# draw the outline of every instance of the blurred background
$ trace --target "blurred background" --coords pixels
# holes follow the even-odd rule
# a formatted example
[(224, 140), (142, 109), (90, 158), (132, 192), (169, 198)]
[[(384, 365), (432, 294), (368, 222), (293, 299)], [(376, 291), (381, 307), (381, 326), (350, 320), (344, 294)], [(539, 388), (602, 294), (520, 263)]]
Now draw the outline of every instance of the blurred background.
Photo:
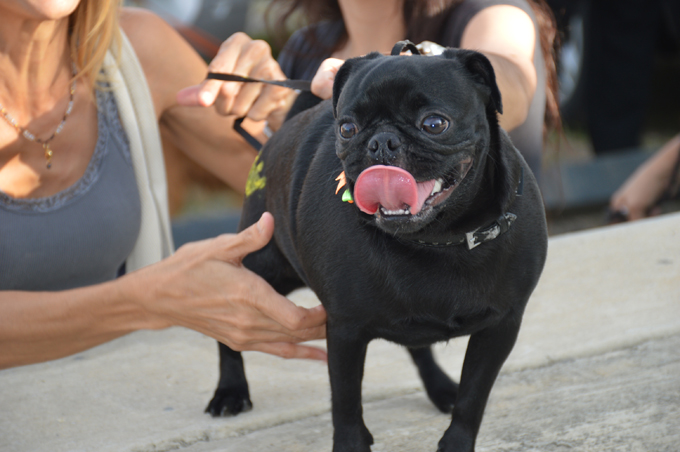
[[(545, 153), (542, 186), (552, 235), (606, 224), (606, 207), (610, 196), (648, 156), (680, 131), (680, 0), (548, 0), (557, 21), (562, 43), (559, 62), (560, 106), (564, 124), (564, 133), (551, 136)], [(164, 146), (169, 165), (169, 188), (175, 236), (178, 243), (236, 229), (241, 197), (186, 158), (165, 139)], [(277, 43), (271, 37), (264, 17), (270, 0), (127, 0), (126, 5), (150, 9), (165, 19), (183, 35), (208, 62), (213, 57), (222, 41), (238, 30), (268, 41), (277, 53)], [(671, 202), (661, 207), (666, 211), (680, 210), (679, 204)]]

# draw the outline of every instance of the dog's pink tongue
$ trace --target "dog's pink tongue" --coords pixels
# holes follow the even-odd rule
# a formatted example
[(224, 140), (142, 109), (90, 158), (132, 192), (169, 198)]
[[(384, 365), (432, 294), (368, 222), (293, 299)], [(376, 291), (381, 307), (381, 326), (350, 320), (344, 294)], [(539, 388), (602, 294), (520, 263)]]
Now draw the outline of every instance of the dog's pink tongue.
[(394, 211), (409, 208), (410, 214), (415, 215), (420, 211), (425, 201), (430, 194), (435, 184), (435, 180), (417, 183), (414, 178), (409, 172), (395, 166), (374, 165), (363, 171), (357, 179), (354, 189), (354, 199), (358, 207), (364, 212), (373, 215), (381, 206), (388, 211)]

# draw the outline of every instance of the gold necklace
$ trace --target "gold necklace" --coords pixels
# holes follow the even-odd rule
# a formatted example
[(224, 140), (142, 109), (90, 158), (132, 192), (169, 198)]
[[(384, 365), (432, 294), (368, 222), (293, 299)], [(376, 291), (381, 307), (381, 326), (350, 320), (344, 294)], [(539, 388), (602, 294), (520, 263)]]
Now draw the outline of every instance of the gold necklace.
[[(35, 135), (26, 129), (18, 125), (17, 121), (9, 113), (4, 106), (0, 102), (0, 112), (5, 120), (17, 130), (25, 139), (42, 145), (46, 161), (46, 165), (47, 169), (51, 169), (53, 152), (49, 145), (52, 140), (63, 130), (65, 123), (73, 108), (74, 100), (74, 96), (76, 88), (76, 81), (75, 77), (71, 84), (70, 91), (70, 97), (68, 106), (60, 123), (50, 137), (44, 140), (35, 136)], [(76, 72), (75, 65), (73, 65), (73, 75), (75, 76)]]

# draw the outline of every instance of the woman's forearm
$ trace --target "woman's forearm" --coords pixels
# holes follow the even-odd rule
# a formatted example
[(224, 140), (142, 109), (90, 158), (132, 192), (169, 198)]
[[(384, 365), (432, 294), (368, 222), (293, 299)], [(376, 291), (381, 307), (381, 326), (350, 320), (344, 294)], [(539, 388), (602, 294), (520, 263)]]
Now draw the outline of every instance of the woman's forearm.
[(326, 312), (321, 306), (310, 309), (299, 307), (278, 293), (263, 279), (240, 265), (243, 257), (265, 246), (271, 239), (274, 229), (273, 217), (267, 213), (258, 222), (236, 235), (225, 234), (212, 239), (186, 244), (171, 256), (155, 264), (139, 269), (113, 281), (79, 289), (57, 292), (34, 292), (0, 291), (0, 369), (68, 356), (139, 329), (160, 329), (172, 326), (186, 327), (212, 337), (238, 351), (255, 350), (289, 358), (326, 359), (324, 350), (297, 343), (325, 337)]
[(668, 187), (671, 182), (672, 173), (675, 168), (675, 164), (680, 156), (680, 135), (677, 135), (667, 143), (645, 163), (638, 168), (612, 196), (610, 203), (611, 210), (624, 212), (629, 220), (636, 220), (654, 213), (652, 209)]
[(55, 292), (0, 291), (0, 368), (4, 368), (61, 358), (87, 349), (124, 335), (137, 329), (148, 328), (150, 324), (143, 310), (121, 292), (118, 281), (114, 281), (84, 288)]

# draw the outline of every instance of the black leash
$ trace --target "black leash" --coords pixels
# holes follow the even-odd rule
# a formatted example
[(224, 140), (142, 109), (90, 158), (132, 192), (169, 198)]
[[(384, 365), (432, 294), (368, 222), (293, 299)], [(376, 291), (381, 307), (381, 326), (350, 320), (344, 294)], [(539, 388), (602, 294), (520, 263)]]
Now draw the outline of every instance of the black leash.
[[(206, 79), (210, 79), (233, 82), (254, 83), (261, 83), (288, 88), (299, 91), (311, 91), (311, 82), (306, 80), (266, 80), (240, 76), (233, 74), (208, 72)], [(239, 118), (234, 123), (234, 130), (242, 136), (252, 147), (258, 151), (262, 148), (262, 144), (242, 127), (242, 123), (245, 118)], [(407, 50), (416, 56), (421, 54), (416, 45), (409, 41), (399, 41), (392, 49), (391, 55), (398, 55), (402, 52)]]
[[(304, 80), (263, 80), (240, 76), (233, 74), (218, 73), (209, 72), (206, 78), (224, 81), (251, 83), (261, 83), (283, 87), (300, 91), (311, 91), (311, 82)], [(242, 136), (255, 150), (259, 151), (263, 145), (242, 127), (242, 123), (245, 117), (241, 117), (236, 120), (233, 126), (234, 130)]]
[(275, 80), (267, 80), (257, 79), (230, 74), (209, 72), (206, 78), (209, 79), (214, 79), (224, 81), (252, 83), (262, 83), (303, 91), (310, 91), (312, 82), (304, 80), (283, 80), (279, 81)]

